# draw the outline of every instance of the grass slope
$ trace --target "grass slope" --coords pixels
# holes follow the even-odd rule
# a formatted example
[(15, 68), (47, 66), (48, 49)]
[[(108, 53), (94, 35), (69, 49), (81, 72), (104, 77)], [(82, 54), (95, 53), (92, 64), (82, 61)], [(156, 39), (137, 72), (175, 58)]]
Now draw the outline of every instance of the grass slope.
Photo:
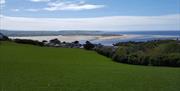
[(116, 63), (109, 59), (94, 52), (81, 49), (52, 48), (46, 48), (28, 45), (24, 45), (7, 42), (1, 42), (0, 47), (0, 91), (180, 91), (180, 68), (160, 67), (154, 67), (138, 66)]

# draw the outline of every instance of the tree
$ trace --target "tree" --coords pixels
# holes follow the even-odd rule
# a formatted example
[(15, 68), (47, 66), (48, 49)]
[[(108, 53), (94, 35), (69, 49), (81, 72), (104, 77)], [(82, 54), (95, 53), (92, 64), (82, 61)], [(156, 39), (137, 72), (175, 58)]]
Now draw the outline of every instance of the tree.
[(50, 43), (56, 44), (60, 44), (61, 42), (56, 38), (51, 40), (50, 39)]
[(45, 43), (49, 41), (44, 40), (41, 42)]
[(79, 44), (79, 41), (75, 41), (72, 43), (76, 44)]
[(44, 46), (44, 44), (45, 43), (34, 40), (26, 39), (14, 39), (14, 42), (18, 43), (27, 44), (36, 45), (40, 46)]
[(84, 44), (84, 48), (88, 50), (91, 50), (95, 47), (94, 44), (90, 43), (92, 42), (86, 41), (86, 44)]
[[(112, 49), (105, 46), (103, 47), (97, 47), (93, 49), (98, 52), (98, 53), (107, 57), (109, 57), (113, 59), (114, 61), (124, 63), (140, 65), (158, 66), (167, 66), (180, 67), (180, 42), (176, 40), (154, 40), (156, 41), (140, 42), (126, 42), (120, 43), (119, 42), (118, 47), (113, 53), (113, 50), (110, 50)], [(86, 43), (89, 44), (89, 42)]]
[(1, 33), (0, 34), (0, 41), (2, 41), (11, 40), (9, 38)]

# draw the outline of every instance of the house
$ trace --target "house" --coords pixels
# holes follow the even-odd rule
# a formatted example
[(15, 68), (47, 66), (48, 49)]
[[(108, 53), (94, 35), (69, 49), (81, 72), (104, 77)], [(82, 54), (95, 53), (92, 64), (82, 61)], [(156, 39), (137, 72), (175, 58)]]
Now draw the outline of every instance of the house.
[(82, 46), (83, 45), (76, 41), (76, 42), (69, 43), (67, 42), (61, 42), (57, 39), (52, 39), (54, 40), (50, 40), (49, 42), (44, 41), (43, 43), (47, 46), (51, 47), (55, 47), (68, 48), (81, 48)]

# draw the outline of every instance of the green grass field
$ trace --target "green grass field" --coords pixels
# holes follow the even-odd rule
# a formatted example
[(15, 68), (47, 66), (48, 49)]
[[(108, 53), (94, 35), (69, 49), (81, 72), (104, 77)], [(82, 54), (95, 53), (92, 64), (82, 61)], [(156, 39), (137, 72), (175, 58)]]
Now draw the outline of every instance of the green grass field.
[(180, 68), (162, 67), (138, 66), (134, 65), (130, 65), (113, 62), (112, 60), (100, 55), (92, 51), (88, 51), (81, 49), (52, 48), (40, 47), (35, 46), (18, 44), (7, 42), (1, 42), (0, 45), (0, 91), (180, 91)]

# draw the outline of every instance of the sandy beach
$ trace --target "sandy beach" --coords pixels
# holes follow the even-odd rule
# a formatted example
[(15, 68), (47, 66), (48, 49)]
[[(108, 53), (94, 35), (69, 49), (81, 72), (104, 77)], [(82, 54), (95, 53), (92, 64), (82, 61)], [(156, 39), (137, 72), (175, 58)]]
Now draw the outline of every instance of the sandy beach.
[(58, 39), (61, 41), (72, 42), (78, 40), (78, 41), (82, 41), (91, 40), (89, 41), (94, 40), (105, 40), (114, 39), (118, 39), (119, 37), (119, 39), (134, 38), (141, 36), (139, 35), (122, 35), (114, 36), (116, 35), (112, 36), (91, 36), (87, 35), (89, 36), (83, 35), (76, 35), (66, 36), (60, 35), (58, 36), (35, 36), (21, 37), (11, 37), (9, 38), (16, 39), (29, 39), (41, 41), (45, 40), (49, 41), (49, 40), (57, 38)]

